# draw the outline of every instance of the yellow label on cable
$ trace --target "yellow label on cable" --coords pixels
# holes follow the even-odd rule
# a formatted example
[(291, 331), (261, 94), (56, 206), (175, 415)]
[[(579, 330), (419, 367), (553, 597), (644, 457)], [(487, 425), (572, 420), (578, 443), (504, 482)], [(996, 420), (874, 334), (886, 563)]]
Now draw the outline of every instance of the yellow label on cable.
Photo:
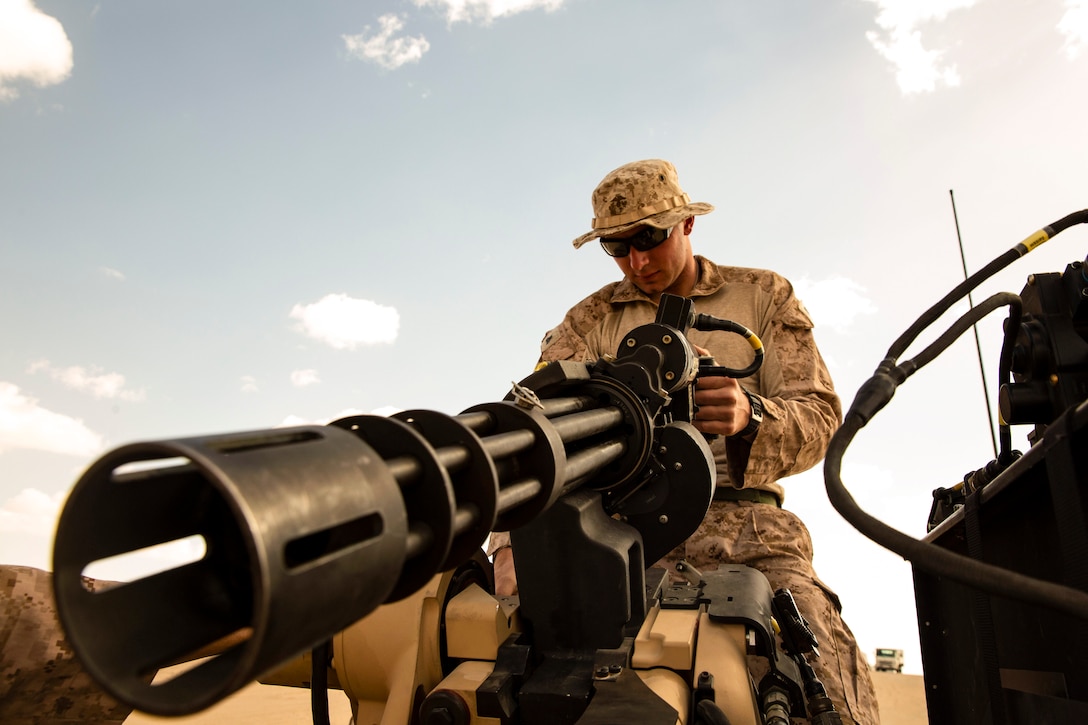
[(1025, 239), (1022, 243), (1026, 248), (1028, 252), (1033, 251), (1035, 248), (1049, 240), (1049, 235), (1044, 231), (1039, 229), (1039, 231)]

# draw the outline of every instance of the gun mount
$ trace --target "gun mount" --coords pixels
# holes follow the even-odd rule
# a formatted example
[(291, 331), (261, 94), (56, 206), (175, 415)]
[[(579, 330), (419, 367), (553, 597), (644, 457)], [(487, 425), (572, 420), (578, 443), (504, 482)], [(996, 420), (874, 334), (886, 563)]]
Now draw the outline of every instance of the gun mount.
[[(407, 694), (412, 722), (584, 723), (617, 722), (617, 710), (638, 710), (638, 722), (671, 724), (714, 705), (714, 679), (729, 680), (734, 722), (781, 722), (806, 712), (798, 666), (775, 645), (772, 595), (763, 575), (741, 566), (678, 588), (667, 586), (659, 571), (648, 579), (645, 568), (690, 535), (709, 509), (716, 471), (706, 440), (693, 426), (693, 383), (699, 374), (750, 375), (761, 362), (762, 345), (754, 335), (735, 323), (694, 314), (690, 300), (665, 295), (655, 322), (632, 331), (615, 356), (592, 363), (551, 363), (515, 385), (506, 400), (474, 406), (454, 417), (419, 409), (386, 417), (354, 416), (328, 424), (139, 443), (114, 449), (92, 464), (76, 484), (62, 512), (54, 546), (54, 584), (59, 615), (73, 647), (90, 674), (115, 697), (143, 711), (177, 716), (203, 709), (292, 658), (314, 648), (315, 683), (325, 674), (324, 643), (384, 605), (396, 606), (474, 559), (490, 531), (510, 530), (518, 553), (521, 628), (489, 654), (494, 663), (461, 678), (473, 682), (471, 697), (448, 687)], [(99, 592), (83, 587), (81, 575), (91, 563), (191, 536), (203, 538), (207, 553), (196, 561)], [(703, 365), (684, 336), (691, 327), (744, 334), (756, 355), (743, 371)], [(654, 654), (668, 611), (688, 610), (687, 649), (696, 637), (730, 642), (703, 656)], [(216, 653), (165, 683), (150, 681), (157, 669), (210, 652)], [(754, 691), (744, 661), (749, 652), (769, 661), (769, 673)], [(441, 607), (481, 575), (454, 587), (447, 576)], [(480, 708), (475, 713), (452, 706), (468, 697)], [(639, 633), (653, 641), (636, 653)], [(351, 638), (339, 636), (337, 647), (350, 647)], [(675, 670), (661, 686), (663, 666)]]

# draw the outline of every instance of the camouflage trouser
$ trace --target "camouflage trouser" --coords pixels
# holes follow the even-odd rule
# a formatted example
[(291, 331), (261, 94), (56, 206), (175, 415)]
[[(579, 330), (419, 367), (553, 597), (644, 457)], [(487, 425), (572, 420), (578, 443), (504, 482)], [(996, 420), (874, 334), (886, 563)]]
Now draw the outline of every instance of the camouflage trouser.
[(861, 725), (879, 725), (878, 707), (868, 664), (858, 647), (855, 638), (841, 617), (839, 598), (816, 577), (812, 564), (812, 544), (809, 532), (797, 515), (767, 504), (739, 502), (714, 502), (699, 528), (686, 542), (657, 563), (675, 573), (675, 563), (682, 558), (701, 571), (710, 571), (725, 563), (744, 564), (760, 571), (768, 578), (772, 589), (790, 588), (802, 615), (809, 624), (819, 643), (820, 657), (811, 663), (845, 723), (855, 722)]

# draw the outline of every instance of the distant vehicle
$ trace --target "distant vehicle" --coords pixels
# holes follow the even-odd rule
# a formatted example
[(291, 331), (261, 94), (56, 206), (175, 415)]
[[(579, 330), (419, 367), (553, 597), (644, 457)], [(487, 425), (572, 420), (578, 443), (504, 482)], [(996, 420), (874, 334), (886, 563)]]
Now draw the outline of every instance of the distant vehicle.
[(879, 648), (876, 650), (875, 665), (876, 671), (887, 671), (902, 672), (903, 664), (903, 650), (899, 649), (891, 649)]

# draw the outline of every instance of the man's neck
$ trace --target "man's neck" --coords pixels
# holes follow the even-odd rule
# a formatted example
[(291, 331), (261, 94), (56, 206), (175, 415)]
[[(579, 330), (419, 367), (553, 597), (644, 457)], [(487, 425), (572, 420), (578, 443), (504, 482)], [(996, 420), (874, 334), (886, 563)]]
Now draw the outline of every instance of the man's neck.
[(693, 291), (699, 279), (700, 273), (700, 266), (693, 255), (686, 264), (684, 270), (678, 279), (667, 289), (661, 292), (651, 296), (655, 304), (659, 304), (661, 295), (667, 293), (682, 297), (689, 297)]

